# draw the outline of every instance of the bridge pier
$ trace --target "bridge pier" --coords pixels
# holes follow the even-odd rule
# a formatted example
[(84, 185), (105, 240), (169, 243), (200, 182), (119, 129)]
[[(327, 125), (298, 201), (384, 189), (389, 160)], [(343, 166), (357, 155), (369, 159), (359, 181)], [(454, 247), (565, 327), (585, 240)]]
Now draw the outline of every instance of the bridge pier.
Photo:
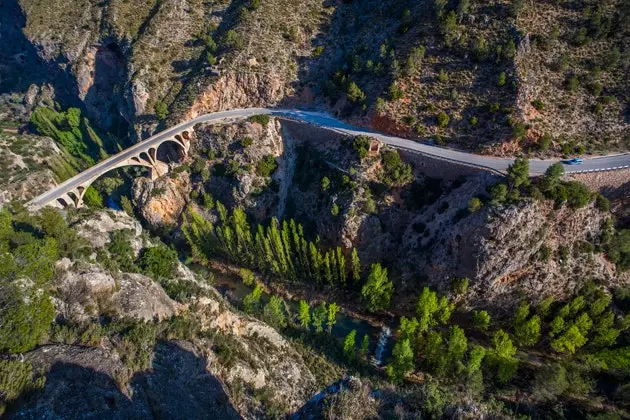
[[(191, 141), (194, 128), (188, 128), (159, 142), (152, 141), (148, 138), (146, 147), (135, 149), (134, 152), (124, 159), (119, 161), (114, 160), (114, 156), (96, 165), (102, 168), (86, 179), (84, 173), (80, 174), (61, 184), (58, 194), (52, 196), (44, 201), (35, 203), (31, 202), (31, 207), (36, 208), (51, 205), (61, 208), (72, 206), (79, 208), (83, 207), (83, 201), (85, 193), (92, 183), (99, 177), (111, 170), (127, 166), (143, 166), (148, 168), (151, 180), (155, 180), (168, 173), (169, 168), (167, 164), (159, 160), (157, 156), (158, 150), (161, 145), (166, 142), (172, 142), (176, 144), (182, 149), (184, 157), (188, 156)], [(80, 183), (76, 183), (75, 178), (80, 178)], [(64, 188), (63, 184), (70, 184)], [(108, 164), (111, 159), (115, 161)]]

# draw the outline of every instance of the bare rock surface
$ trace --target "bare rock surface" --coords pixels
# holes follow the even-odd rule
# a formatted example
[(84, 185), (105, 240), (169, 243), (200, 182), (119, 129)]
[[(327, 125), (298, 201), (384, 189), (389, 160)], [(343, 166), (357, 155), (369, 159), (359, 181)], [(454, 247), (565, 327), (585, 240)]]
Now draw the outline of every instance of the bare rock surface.
[(200, 419), (205, 418), (236, 419), (240, 417), (232, 405), (222, 384), (206, 367), (205, 358), (198, 353), (189, 341), (157, 343), (151, 371), (137, 373), (131, 378), (128, 389), (121, 391), (114, 378), (125, 367), (116, 354), (103, 349), (61, 345), (47, 346), (29, 353), (26, 357), (35, 367), (47, 372), (47, 381), (44, 389), (33, 399), (17, 409), (9, 416), (16, 419), (41, 418), (47, 419), (60, 418), (68, 419), (99, 418), (124, 419), (139, 418)]

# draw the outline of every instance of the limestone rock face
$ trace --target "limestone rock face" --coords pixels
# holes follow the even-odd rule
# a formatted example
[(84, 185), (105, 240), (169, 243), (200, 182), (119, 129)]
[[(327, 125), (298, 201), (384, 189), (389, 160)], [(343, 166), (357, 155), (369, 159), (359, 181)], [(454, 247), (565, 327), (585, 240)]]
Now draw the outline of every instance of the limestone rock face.
[(190, 189), (190, 180), (187, 174), (183, 173), (174, 179), (166, 175), (156, 180), (152, 180), (145, 178), (135, 178), (132, 192), (134, 204), (138, 209), (142, 217), (151, 228), (156, 229), (176, 224), (188, 200)]
[(109, 242), (111, 232), (118, 230), (128, 230), (131, 234), (129, 237), (131, 245), (136, 255), (138, 254), (143, 245), (141, 236), (142, 232), (142, 228), (139, 221), (132, 218), (122, 211), (109, 210), (96, 213), (92, 216), (81, 221), (76, 227), (78, 234), (88, 240), (94, 248), (98, 248), (106, 246)]
[(141, 274), (129, 273), (122, 273), (115, 276), (96, 265), (83, 263), (69, 264), (69, 260), (59, 264), (66, 269), (59, 282), (56, 303), (57, 311), (66, 319), (81, 321), (100, 314), (105, 314), (120, 318), (131, 318), (148, 321), (155, 319), (161, 320), (170, 318), (178, 312), (180, 305), (168, 297), (162, 288), (150, 278)]

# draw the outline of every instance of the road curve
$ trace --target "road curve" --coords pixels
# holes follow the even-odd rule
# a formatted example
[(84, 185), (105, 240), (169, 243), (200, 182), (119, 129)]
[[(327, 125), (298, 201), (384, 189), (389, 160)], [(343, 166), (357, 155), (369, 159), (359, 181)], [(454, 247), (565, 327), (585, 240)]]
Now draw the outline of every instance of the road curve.
[[(154, 144), (158, 145), (168, 138), (172, 138), (176, 134), (197, 124), (239, 119), (261, 114), (271, 115), (280, 118), (303, 122), (352, 136), (367, 135), (375, 138), (390, 146), (414, 151), (428, 156), (503, 173), (513, 163), (513, 159), (479, 155), (420, 143), (416, 141), (388, 135), (347, 124), (325, 113), (287, 109), (247, 108), (205, 114), (167, 129), (134, 145), (78, 174), (32, 200), (28, 204), (36, 208), (46, 204), (58, 198), (117, 164), (135, 155), (138, 150)], [(586, 158), (580, 166), (565, 165), (566, 173), (610, 170), (630, 167), (630, 153), (611, 156)], [(530, 160), (530, 175), (539, 175), (558, 160)]]

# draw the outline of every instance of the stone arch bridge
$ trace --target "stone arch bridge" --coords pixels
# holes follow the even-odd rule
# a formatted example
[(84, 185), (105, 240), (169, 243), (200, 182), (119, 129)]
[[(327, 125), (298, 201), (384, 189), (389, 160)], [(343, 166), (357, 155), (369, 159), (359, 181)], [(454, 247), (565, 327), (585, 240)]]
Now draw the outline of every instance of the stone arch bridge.
[[(164, 142), (174, 142), (182, 148), (184, 155), (188, 154), (195, 125), (202, 123), (217, 123), (242, 119), (255, 115), (263, 114), (310, 124), (349, 136), (368, 136), (392, 147), (406, 150), (432, 158), (475, 167), (501, 174), (505, 173), (514, 160), (509, 158), (480, 155), (458, 150), (437, 147), (433, 145), (414, 140), (387, 135), (364, 128), (352, 126), (323, 113), (286, 109), (249, 108), (224, 111), (202, 115), (177, 125), (140, 142), (125, 150), (101, 162), (60, 184), (29, 202), (28, 206), (35, 210), (47, 205), (54, 205), (58, 207), (74, 206), (81, 207), (83, 203), (83, 197), (87, 189), (96, 179), (112, 169), (128, 166), (143, 166), (149, 168), (151, 177), (155, 178), (164, 175), (168, 170), (168, 165), (157, 160), (157, 150)], [(581, 173), (617, 170), (630, 167), (630, 153), (587, 158), (578, 166), (564, 164), (565, 173)], [(530, 176), (539, 175), (558, 160), (530, 160)]]

